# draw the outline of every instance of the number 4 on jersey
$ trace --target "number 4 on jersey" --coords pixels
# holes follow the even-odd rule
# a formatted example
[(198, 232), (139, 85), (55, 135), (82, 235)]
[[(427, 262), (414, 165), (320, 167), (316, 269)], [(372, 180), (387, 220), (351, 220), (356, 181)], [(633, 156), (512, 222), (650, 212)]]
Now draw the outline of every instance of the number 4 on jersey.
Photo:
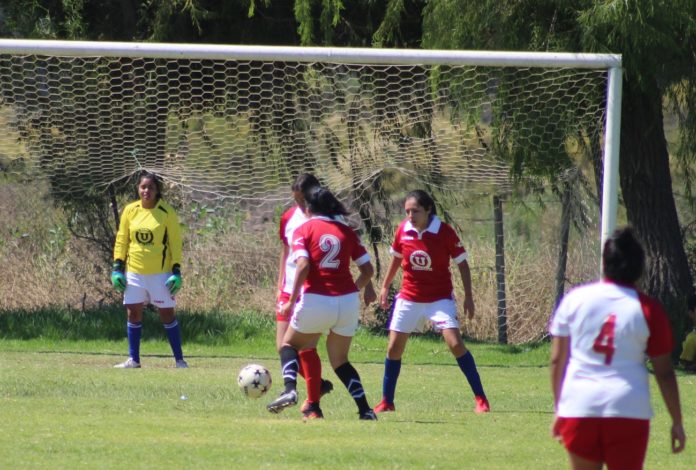
[(605, 365), (610, 365), (615, 351), (614, 341), (616, 314), (612, 314), (607, 317), (602, 326), (599, 334), (595, 339), (593, 346), (593, 350), (598, 353), (605, 355)]

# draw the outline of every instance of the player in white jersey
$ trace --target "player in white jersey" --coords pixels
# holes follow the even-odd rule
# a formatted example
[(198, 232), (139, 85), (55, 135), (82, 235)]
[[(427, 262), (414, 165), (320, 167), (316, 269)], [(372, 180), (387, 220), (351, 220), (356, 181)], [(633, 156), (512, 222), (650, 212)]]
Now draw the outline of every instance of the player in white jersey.
[(671, 436), (673, 453), (683, 450), (685, 442), (678, 388), (670, 356), (673, 342), (669, 319), (660, 303), (637, 290), (635, 285), (642, 275), (645, 256), (642, 248), (629, 227), (614, 232), (604, 245), (603, 258), (604, 279), (574, 289), (565, 296), (556, 310), (550, 325), (550, 332), (553, 337), (550, 370), (556, 413), (552, 434), (566, 446), (572, 469), (601, 469), (605, 462), (609, 469), (642, 469), (648, 442), (649, 421), (652, 416), (649, 391), (649, 375), (645, 363), (646, 354), (652, 363), (659, 388), (672, 420)]
[(283, 213), (280, 221), (278, 234), (282, 244), (279, 266), (278, 287), (278, 295), (276, 305), (276, 339), (277, 351), (282, 345), (282, 341), (289, 324), (289, 318), (282, 313), (282, 307), (288, 300), (292, 291), (296, 268), (295, 262), (289, 258), (290, 248), (294, 231), (309, 219), (305, 212), (305, 203), (303, 192), (311, 188), (320, 186), (318, 179), (313, 175), (306, 173), (297, 177), (291, 188), (295, 205)]

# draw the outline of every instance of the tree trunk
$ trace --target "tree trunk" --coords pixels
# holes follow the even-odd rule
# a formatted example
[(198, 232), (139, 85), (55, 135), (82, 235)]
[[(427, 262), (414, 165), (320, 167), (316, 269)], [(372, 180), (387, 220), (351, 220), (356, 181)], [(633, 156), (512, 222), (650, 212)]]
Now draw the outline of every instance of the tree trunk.
[(667, 308), (675, 335), (679, 336), (684, 327), (685, 319), (684, 298), (692, 292), (692, 278), (689, 270), (673, 195), (667, 147), (663, 128), (661, 95), (655, 83), (648, 84), (649, 91), (640, 90), (633, 84), (627, 83), (624, 90), (622, 120), (620, 175), (621, 188), (629, 222), (634, 226), (646, 249), (647, 262), (643, 285), (647, 293), (658, 298)]

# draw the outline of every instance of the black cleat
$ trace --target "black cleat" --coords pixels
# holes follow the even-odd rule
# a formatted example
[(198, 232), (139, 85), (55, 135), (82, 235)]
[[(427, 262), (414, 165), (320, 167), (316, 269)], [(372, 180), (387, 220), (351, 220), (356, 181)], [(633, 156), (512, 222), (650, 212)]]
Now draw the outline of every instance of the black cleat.
[(303, 421), (318, 419), (324, 419), (323, 413), (318, 404), (312, 402), (303, 412)]
[(332, 392), (334, 387), (331, 381), (323, 379), (322, 380), (320, 391), (320, 396), (322, 397), (327, 394)]

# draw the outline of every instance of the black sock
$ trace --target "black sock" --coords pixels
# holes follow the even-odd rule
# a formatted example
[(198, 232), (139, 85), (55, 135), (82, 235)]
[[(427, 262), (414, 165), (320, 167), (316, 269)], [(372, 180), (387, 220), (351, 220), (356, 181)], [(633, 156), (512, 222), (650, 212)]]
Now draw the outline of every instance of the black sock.
[(297, 350), (289, 346), (283, 346), (280, 351), (281, 369), (285, 387), (285, 392), (296, 390), (297, 376), (299, 367), (298, 354)]
[(371, 409), (368, 404), (364, 390), (358, 373), (354, 367), (348, 362), (347, 362), (335, 369), (335, 372), (349, 392), (355, 401), (360, 413), (363, 413)]

